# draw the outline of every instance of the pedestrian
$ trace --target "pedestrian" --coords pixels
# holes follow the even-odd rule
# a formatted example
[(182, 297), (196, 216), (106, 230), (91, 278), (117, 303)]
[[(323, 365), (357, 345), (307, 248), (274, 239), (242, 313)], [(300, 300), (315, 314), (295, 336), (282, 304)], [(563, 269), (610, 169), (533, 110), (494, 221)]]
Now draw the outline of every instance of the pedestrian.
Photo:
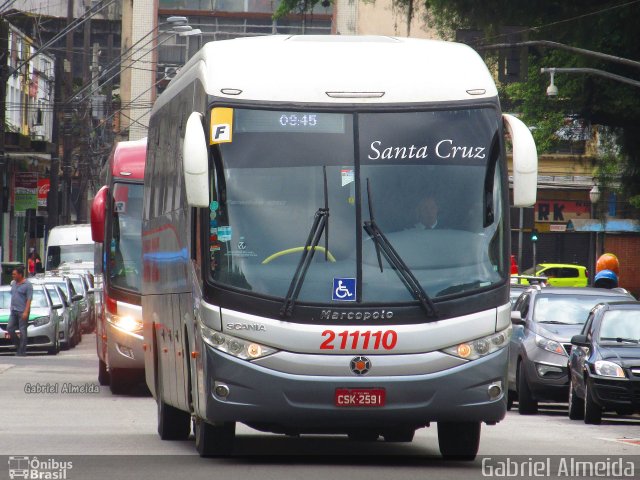
[(27, 262), (27, 266), (28, 276), (31, 277), (35, 276), (36, 270), (35, 253), (34, 249), (31, 249)]
[[(11, 298), (10, 315), (8, 324), (8, 328), (11, 340), (16, 348), (16, 356), (26, 356), (27, 338), (27, 327), (33, 293), (33, 286), (24, 276), (24, 266), (20, 265), (13, 269), (12, 274), (13, 281), (11, 283)], [(16, 329), (19, 329), (20, 335), (19, 339), (16, 334)]]

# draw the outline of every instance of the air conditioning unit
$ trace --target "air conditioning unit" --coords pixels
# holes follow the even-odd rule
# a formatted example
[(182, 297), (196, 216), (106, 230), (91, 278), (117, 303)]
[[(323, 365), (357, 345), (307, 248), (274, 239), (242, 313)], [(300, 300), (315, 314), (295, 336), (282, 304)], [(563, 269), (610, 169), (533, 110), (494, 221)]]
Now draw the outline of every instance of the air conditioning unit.
[(164, 78), (171, 79), (173, 79), (176, 75), (179, 69), (179, 67), (173, 66), (167, 66), (165, 67), (164, 68)]

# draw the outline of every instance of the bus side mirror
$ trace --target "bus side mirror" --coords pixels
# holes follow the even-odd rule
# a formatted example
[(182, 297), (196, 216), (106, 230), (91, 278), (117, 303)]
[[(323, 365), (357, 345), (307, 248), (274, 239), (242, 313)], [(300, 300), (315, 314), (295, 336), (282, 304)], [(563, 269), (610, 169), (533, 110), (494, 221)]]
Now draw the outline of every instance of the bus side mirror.
[(97, 243), (104, 243), (104, 229), (106, 213), (108, 190), (108, 186), (103, 186), (97, 193), (93, 200), (91, 207), (91, 228), (92, 240)]
[(182, 153), (183, 159), (183, 171), (185, 180), (186, 196), (188, 205), (192, 207), (209, 207), (209, 174), (208, 147), (202, 122), (202, 115), (197, 112), (192, 112), (187, 121)]
[(532, 135), (527, 126), (519, 119), (511, 115), (503, 114), (503, 118), (505, 126), (511, 137), (513, 153), (513, 203), (515, 207), (526, 207), (536, 203), (538, 160), (536, 146)]

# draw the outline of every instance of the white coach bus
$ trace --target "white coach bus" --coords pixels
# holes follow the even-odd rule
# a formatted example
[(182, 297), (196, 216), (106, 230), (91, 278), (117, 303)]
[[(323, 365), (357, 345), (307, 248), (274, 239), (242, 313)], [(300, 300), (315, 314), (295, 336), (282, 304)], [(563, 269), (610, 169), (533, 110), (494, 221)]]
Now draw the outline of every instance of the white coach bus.
[(412, 441), (415, 430), (436, 421), (440, 451), (446, 457), (476, 457), (482, 423), (496, 424), (506, 413), (507, 348), (511, 332), (509, 293), (509, 185), (504, 134), (508, 132), (513, 152), (513, 205), (523, 206), (535, 203), (537, 164), (535, 144), (527, 127), (513, 116), (501, 114), (496, 87), (482, 59), (471, 49), (461, 44), (389, 37), (275, 36), (210, 42), (186, 64), (155, 103), (150, 120), (143, 211), (143, 266), (142, 299), (146, 381), (158, 404), (158, 431), (162, 439), (186, 439), (193, 425), (197, 451), (203, 456), (232, 454), (237, 421), (262, 431), (289, 434), (345, 434), (356, 440)]

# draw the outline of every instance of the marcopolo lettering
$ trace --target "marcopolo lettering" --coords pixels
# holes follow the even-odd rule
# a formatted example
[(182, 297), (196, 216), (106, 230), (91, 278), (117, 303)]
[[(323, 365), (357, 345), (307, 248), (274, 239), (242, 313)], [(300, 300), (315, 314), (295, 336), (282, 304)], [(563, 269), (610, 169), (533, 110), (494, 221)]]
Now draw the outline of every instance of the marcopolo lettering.
[(363, 320), (361, 321), (384, 319), (392, 319), (394, 314), (393, 311), (387, 310), (361, 311), (356, 311), (352, 310), (348, 311), (322, 310), (320, 317), (321, 320)]

